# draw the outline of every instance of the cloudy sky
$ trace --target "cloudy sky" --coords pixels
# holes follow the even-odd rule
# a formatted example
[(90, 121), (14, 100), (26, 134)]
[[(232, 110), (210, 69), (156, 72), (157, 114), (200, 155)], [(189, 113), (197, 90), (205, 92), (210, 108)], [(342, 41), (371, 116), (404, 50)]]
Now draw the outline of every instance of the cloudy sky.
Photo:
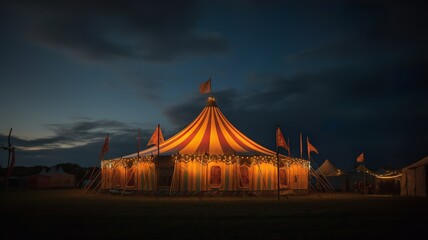
[[(212, 92), (221, 110), (238, 129), (255, 141), (271, 149), (275, 149), (275, 128), (278, 123), (286, 138), (290, 139), (292, 155), (299, 156), (299, 132), (318, 149), (319, 154), (311, 154), (317, 165), (328, 159), (339, 167), (349, 170), (355, 168), (355, 159), (361, 152), (365, 152), (367, 168), (401, 168), (428, 155), (428, 39), (426, 6), (416, 3), (362, 0), (314, 1), (100, 1), (49, 1), (19, 0), (0, 2), (0, 100), (2, 108), (0, 122), (0, 144), (6, 145), (8, 132), (13, 127), (12, 143), (17, 149), (17, 166), (51, 165), (68, 162), (90, 167), (99, 164), (98, 156), (106, 134), (110, 133), (110, 149), (106, 158), (120, 157), (137, 151), (137, 135), (140, 127), (142, 150), (159, 122), (166, 138), (171, 137), (194, 119), (204, 107), (208, 95), (199, 95), (199, 84), (212, 77)], [(1, 151), (0, 164), (4, 168), (7, 163), (7, 151)]]

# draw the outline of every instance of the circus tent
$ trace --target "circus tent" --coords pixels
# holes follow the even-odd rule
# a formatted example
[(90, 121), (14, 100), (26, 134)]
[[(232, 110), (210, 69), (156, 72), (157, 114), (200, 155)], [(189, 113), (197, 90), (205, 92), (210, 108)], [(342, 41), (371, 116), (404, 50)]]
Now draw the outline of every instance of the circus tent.
[[(255, 142), (246, 136), (231, 124), (219, 109), (214, 98), (209, 97), (206, 106), (195, 120), (180, 132), (163, 142), (148, 149), (118, 158), (102, 161), (102, 189), (133, 189), (143, 191), (152, 191), (161, 188), (166, 188), (173, 192), (194, 192), (215, 190), (224, 191), (264, 191), (277, 189), (277, 157), (275, 152)], [(306, 160), (280, 155), (280, 188), (287, 189), (308, 189), (308, 173), (309, 165)]]
[[(209, 98), (207, 105), (195, 120), (179, 133), (160, 144), (160, 155), (185, 154), (207, 154), (250, 155), (275, 155), (276, 153), (256, 143), (247, 137), (234, 127), (225, 117), (217, 106), (214, 98)], [(153, 155), (157, 155), (157, 147), (155, 146), (140, 152), (140, 156)], [(130, 155), (125, 156), (125, 158), (136, 157), (139, 153), (135, 153)]]

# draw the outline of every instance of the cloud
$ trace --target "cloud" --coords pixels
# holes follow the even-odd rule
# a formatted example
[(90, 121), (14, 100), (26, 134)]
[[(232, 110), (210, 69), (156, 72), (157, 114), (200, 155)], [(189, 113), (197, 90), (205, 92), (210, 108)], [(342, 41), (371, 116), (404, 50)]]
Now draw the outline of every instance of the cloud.
[(366, 28), (368, 36), (380, 39), (394, 41), (398, 43), (403, 40), (407, 42), (421, 43), (428, 38), (428, 33), (425, 31), (427, 18), (425, 11), (427, 5), (425, 1), (407, 2), (394, 2), (386, 0), (379, 1), (369, 0), (361, 1), (353, 0), (345, 2), (344, 7), (352, 9), (356, 13), (370, 20), (370, 27)]
[[(262, 74), (251, 75), (248, 79), (249, 89), (231, 89), (213, 94), (217, 99), (218, 106), (228, 119), (242, 132), (257, 142), (271, 149), (275, 149), (274, 134), (275, 125), (279, 124), (285, 135), (291, 139), (292, 152), (296, 157), (299, 153), (298, 137), (301, 130), (304, 137), (308, 136), (321, 153), (313, 157), (320, 163), (327, 158), (334, 161), (341, 167), (348, 169), (352, 168), (358, 154), (363, 150), (370, 159), (370, 167), (400, 167), (426, 155), (428, 131), (425, 126), (428, 121), (428, 101), (424, 90), (428, 88), (428, 82), (424, 81), (428, 78), (428, 66), (424, 57), (411, 59), (403, 59), (386, 62), (369, 67), (357, 65), (327, 69), (319, 72), (302, 73), (291, 76), (278, 76)], [(181, 129), (191, 122), (201, 111), (205, 100), (203, 96), (189, 99), (168, 109), (164, 114)]]
[(318, 45), (312, 46), (297, 52), (290, 54), (285, 57), (285, 63), (294, 66), (307, 66), (310, 64), (323, 67), (333, 62), (337, 65), (348, 65), (356, 62), (360, 63), (371, 64), (388, 60), (416, 56), (421, 54), (426, 55), (428, 51), (425, 44), (428, 40), (428, 33), (425, 29), (428, 21), (428, 17), (423, 9), (426, 9), (426, 5), (423, 1), (415, 2), (404, 2), (396, 3), (389, 1), (374, 1), (370, 0), (362, 1), (352, 1), (345, 1), (340, 5), (340, 27), (338, 32), (328, 35), (328, 38), (319, 41)]
[[(55, 124), (47, 125), (47, 127), (54, 131), (54, 135), (50, 137), (29, 140), (17, 138), (12, 135), (11, 140), (12, 145), (16, 147), (17, 161), (17, 166), (52, 165), (68, 162), (76, 163), (82, 166), (90, 166), (99, 165), (99, 154), (107, 132), (110, 138), (110, 149), (106, 158), (111, 158), (123, 156), (137, 151), (138, 147), (138, 128), (134, 126), (116, 121), (107, 120), (87, 121), (82, 121), (66, 124)], [(151, 129), (141, 129), (141, 149), (145, 148), (144, 143), (148, 142), (153, 130)], [(7, 135), (0, 135), (0, 143), (7, 144)], [(3, 161), (2, 164), (7, 165)]]
[(92, 61), (103, 61), (120, 58), (132, 58), (158, 62), (171, 61), (181, 56), (190, 54), (194, 55), (222, 53), (227, 50), (228, 44), (225, 38), (218, 33), (198, 31), (193, 28), (198, 17), (198, 5), (193, 0), (179, 1), (93, 1), (86, 2), (74, 1), (33, 1), (21, 0), (8, 3), (10, 14), (15, 16), (14, 22), (24, 22), (22, 28), (27, 29), (31, 40), (43, 45), (60, 50), (68, 54)]

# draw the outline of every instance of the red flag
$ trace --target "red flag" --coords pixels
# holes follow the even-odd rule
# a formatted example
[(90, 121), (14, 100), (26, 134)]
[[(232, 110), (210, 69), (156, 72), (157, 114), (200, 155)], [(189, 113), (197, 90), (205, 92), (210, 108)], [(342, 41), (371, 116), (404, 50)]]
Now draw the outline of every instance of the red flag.
[(107, 135), (104, 142), (103, 146), (100, 153), (100, 159), (103, 159), (106, 153), (108, 152), (109, 148), (109, 136), (107, 133)]
[(8, 167), (7, 174), (7, 178), (9, 178), (12, 174), (13, 170), (15, 166), (15, 152), (14, 148), (11, 152), (12, 156), (11, 154), (11, 161), (9, 166)]
[(288, 151), (290, 154), (290, 149), (285, 140), (281, 131), (279, 127), (277, 127), (276, 134), (276, 143), (277, 147), (282, 147)]
[(361, 153), (356, 159), (357, 162), (362, 163), (364, 160), (364, 153)]
[(310, 152), (314, 152), (318, 154), (318, 150), (309, 142), (309, 138), (307, 138), (308, 155), (309, 157), (310, 153)]
[(207, 81), (199, 85), (201, 86), (199, 88), (200, 94), (204, 94), (212, 92), (211, 91), (211, 79), (210, 77)]
[(159, 144), (164, 142), (164, 138), (160, 128), (160, 127), (159, 123), (158, 125), (152, 136), (149, 141), (147, 145), (147, 146), (152, 145), (156, 145), (157, 147), (159, 142)]

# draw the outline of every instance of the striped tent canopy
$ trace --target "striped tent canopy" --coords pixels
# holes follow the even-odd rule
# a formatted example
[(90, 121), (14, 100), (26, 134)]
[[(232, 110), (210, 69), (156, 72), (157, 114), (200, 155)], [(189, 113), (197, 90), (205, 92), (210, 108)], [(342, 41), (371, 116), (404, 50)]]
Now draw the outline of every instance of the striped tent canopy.
[[(176, 154), (201, 154), (238, 155), (275, 155), (275, 152), (260, 145), (253, 141), (238, 130), (227, 120), (218, 107), (214, 98), (209, 96), (206, 107), (202, 111), (197, 118), (179, 133), (160, 144), (159, 148), (160, 154), (164, 156)], [(140, 156), (157, 155), (158, 149), (156, 145), (140, 152)], [(136, 157), (137, 153), (125, 156), (124, 158)]]

